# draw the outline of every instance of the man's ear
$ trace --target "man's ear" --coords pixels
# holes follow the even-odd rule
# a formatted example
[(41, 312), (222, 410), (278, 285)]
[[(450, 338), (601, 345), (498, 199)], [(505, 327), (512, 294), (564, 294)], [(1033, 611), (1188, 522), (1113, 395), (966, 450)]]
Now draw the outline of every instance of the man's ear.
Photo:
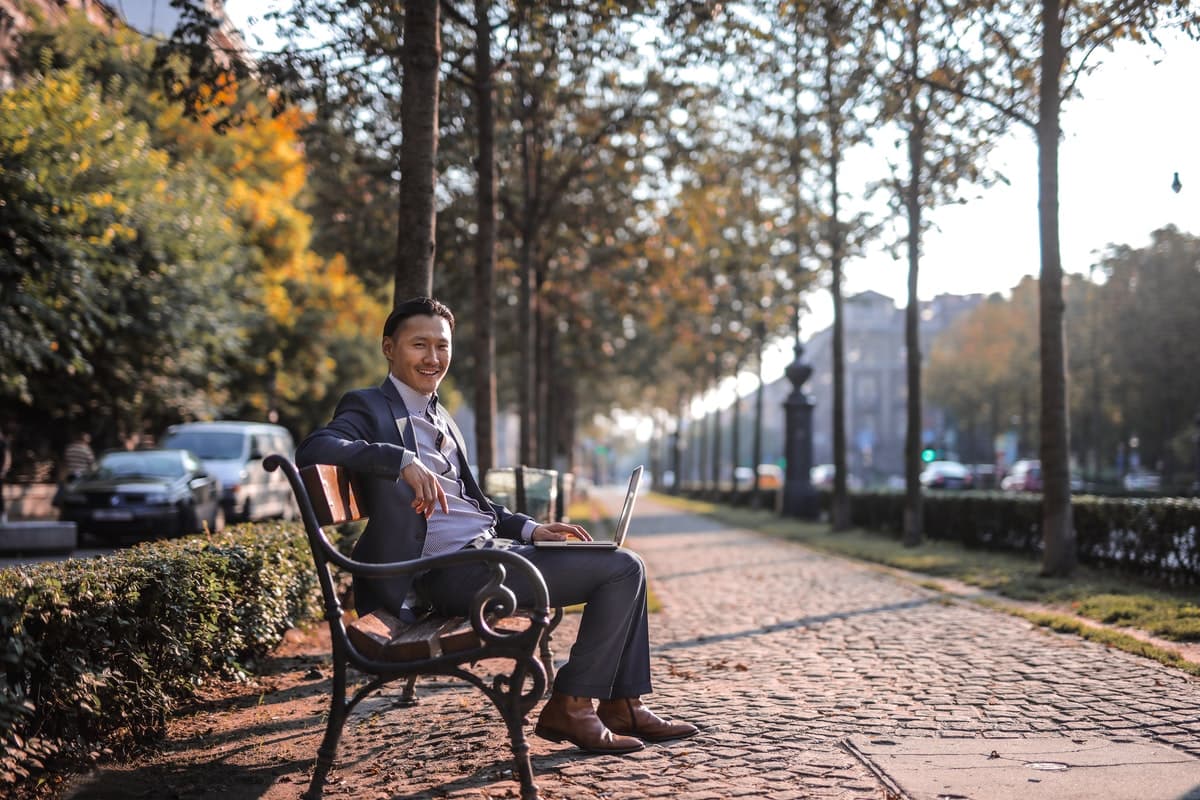
[(394, 345), (392, 337), (384, 336), (381, 343), (381, 350), (383, 355), (390, 360), (390, 354)]

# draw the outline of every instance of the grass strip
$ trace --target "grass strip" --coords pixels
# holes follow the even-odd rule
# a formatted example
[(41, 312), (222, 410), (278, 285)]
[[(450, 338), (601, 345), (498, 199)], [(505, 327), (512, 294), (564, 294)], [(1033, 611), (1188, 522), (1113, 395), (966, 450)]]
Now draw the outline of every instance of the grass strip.
[(1200, 676), (1200, 665), (1187, 660), (1175, 653), (1126, 633), (1089, 625), (1071, 616), (1049, 612), (1031, 611), (1002, 603), (990, 603), (980, 600), (982, 604), (1025, 619), (1036, 625), (1050, 629), (1056, 632), (1070, 634), (1126, 652), (1145, 657), (1195, 676)]

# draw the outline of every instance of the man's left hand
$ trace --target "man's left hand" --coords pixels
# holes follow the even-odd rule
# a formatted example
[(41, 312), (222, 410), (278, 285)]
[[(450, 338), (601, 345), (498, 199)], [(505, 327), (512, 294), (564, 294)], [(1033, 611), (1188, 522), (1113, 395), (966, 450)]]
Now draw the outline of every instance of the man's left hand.
[(531, 533), (530, 540), (534, 542), (539, 541), (562, 541), (570, 538), (585, 541), (591, 541), (592, 537), (582, 526), (561, 522), (552, 522), (536, 526)]

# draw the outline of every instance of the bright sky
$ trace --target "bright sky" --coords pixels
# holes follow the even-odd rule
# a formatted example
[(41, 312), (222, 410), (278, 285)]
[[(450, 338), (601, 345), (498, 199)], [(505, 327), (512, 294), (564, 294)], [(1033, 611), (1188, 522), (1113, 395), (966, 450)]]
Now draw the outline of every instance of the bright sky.
[[(1079, 82), (1083, 96), (1065, 104), (1062, 120), (1065, 135), (1060, 150), (1060, 227), (1063, 264), (1066, 273), (1085, 272), (1112, 243), (1145, 246), (1152, 231), (1172, 223), (1185, 232), (1200, 235), (1200, 107), (1193, 84), (1200, 72), (1200, 44), (1180, 35), (1162, 35), (1162, 45), (1121, 43), (1113, 53), (1100, 53), (1099, 69)], [(1011, 182), (982, 190), (969, 203), (936, 210), (930, 216), (939, 228), (925, 235), (919, 290), (922, 300), (943, 293), (1007, 292), (1026, 274), (1038, 274), (1037, 154), (1032, 132), (1020, 127), (994, 151), (991, 161)], [(905, 304), (907, 296), (906, 262), (877, 251), (845, 264), (845, 294), (874, 290)], [(827, 291), (809, 297), (810, 312), (801, 323), (805, 338), (831, 324), (832, 310)], [(247, 17), (263, 13), (262, 0), (228, 0), (225, 11), (245, 31)], [(768, 355), (768, 376), (776, 378), (791, 359), (790, 344)], [(1177, 171), (1184, 188), (1177, 194), (1170, 187)]]

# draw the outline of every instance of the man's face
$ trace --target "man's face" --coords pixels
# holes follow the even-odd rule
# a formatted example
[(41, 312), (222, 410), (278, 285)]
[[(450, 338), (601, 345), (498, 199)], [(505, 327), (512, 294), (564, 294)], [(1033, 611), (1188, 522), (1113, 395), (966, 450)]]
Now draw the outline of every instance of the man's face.
[(391, 374), (413, 389), (423, 394), (435, 393), (450, 364), (452, 349), (452, 334), (448, 321), (441, 316), (417, 315), (405, 320), (398, 326), (392, 337), (383, 337), (382, 350), (389, 364)]

